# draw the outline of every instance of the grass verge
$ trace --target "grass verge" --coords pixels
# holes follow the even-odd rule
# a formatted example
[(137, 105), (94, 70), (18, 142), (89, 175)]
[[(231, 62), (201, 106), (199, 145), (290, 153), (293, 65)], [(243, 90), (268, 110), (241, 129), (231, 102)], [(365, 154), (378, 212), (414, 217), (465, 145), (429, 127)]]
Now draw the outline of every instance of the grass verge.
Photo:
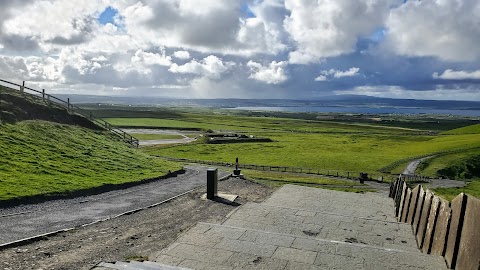
[(179, 164), (154, 158), (131, 148), (114, 137), (101, 131), (94, 131), (84, 128), (41, 121), (23, 121), (16, 124), (0, 125), (0, 186), (0, 201), (43, 195), (44, 196), (56, 196), (67, 195), (73, 192), (109, 185), (116, 185), (164, 176), (170, 171), (176, 171), (182, 168)]

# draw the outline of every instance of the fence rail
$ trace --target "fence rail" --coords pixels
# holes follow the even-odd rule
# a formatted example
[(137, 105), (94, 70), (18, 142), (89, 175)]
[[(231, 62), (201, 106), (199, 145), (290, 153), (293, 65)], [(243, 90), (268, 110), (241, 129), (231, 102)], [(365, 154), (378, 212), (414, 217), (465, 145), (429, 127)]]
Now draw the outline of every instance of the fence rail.
[(480, 227), (480, 199), (461, 193), (450, 202), (439, 197), (429, 190), (425, 190), (419, 185), (412, 189), (407, 186), (404, 177), (400, 176), (396, 181), (391, 182), (389, 196), (394, 199), (395, 214), (399, 222), (403, 222), (412, 226), (412, 230), (416, 238), (418, 247), (422, 252), (444, 257), (449, 269), (480, 269), (480, 232), (478, 228)]
[(120, 129), (114, 127), (109, 123), (102, 119), (95, 117), (92, 112), (87, 111), (79, 107), (71, 104), (69, 97), (66, 101), (46, 93), (44, 88), (41, 91), (25, 86), (25, 80), (21, 85), (6, 80), (0, 79), (0, 82), (4, 84), (2, 85), (12, 90), (19, 90), (21, 94), (25, 94), (51, 102), (64, 108), (70, 113), (73, 114), (74, 113), (82, 116), (88, 119), (99, 126), (107, 130), (118, 137), (123, 141), (129, 144), (134, 147), (139, 148), (139, 140), (127, 133)]
[[(278, 166), (265, 165), (251, 164), (245, 164), (239, 163), (238, 166), (241, 169), (250, 169), (255, 170), (266, 171), (300, 173), (318, 175), (323, 176), (336, 177), (340, 177), (350, 179), (358, 179), (361, 172), (353, 172), (349, 171), (335, 170), (315, 169), (298, 167)], [(184, 158), (178, 158), (166, 156), (157, 156), (157, 157), (172, 161), (181, 162), (202, 164), (215, 166), (232, 167), (232, 168), (237, 165), (234, 163), (215, 161), (209, 161), (192, 159)], [(380, 173), (368, 173), (369, 177), (368, 181), (369, 180), (378, 181), (384, 181), (386, 176), (385, 174)], [(391, 176), (393, 181), (397, 176)]]

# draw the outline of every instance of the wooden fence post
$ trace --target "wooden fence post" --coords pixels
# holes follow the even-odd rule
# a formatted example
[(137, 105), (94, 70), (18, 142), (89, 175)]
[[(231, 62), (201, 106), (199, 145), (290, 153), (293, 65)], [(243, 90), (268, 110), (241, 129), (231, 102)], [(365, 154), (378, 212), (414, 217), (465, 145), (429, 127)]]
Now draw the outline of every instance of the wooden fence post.
[(22, 83), (22, 86), (20, 86), (20, 91), (22, 95), (24, 94), (25, 82), (24, 80)]
[(45, 100), (45, 89), (42, 89), (42, 99)]

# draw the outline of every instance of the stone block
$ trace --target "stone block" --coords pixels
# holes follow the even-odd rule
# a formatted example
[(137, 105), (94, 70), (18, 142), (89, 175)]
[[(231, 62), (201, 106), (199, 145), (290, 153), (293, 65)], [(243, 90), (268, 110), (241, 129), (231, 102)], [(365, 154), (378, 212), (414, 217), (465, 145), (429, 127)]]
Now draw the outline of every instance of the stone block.
[(425, 198), (425, 192), (422, 186), (421, 185), (419, 191), (418, 195), (417, 204), (414, 216), (413, 218), (412, 227), (414, 234), (417, 234), (419, 223), (423, 208), (423, 206)]
[(462, 193), (454, 198), (451, 203), (451, 211), (452, 209), (450, 227), (448, 236), (448, 240), (445, 253), (445, 259), (448, 267), (454, 269), (456, 264), (456, 259), (457, 259), (460, 240), (464, 219), (466, 204), (466, 194)]
[(410, 201), (408, 213), (406, 220), (407, 223), (411, 225), (412, 223), (413, 225), (414, 214), (415, 216), (416, 209), (418, 202), (418, 198), (420, 190), (420, 185), (417, 185), (412, 191), (411, 199)]
[(431, 204), (432, 204), (433, 195), (428, 189), (425, 193), (425, 197), (421, 215), (419, 221), (418, 229), (416, 234), (417, 246), (422, 249), (425, 237), (426, 230), (428, 222), (428, 218), (430, 213)]
[(317, 252), (309, 251), (298, 249), (282, 247), (278, 247), (272, 257), (272, 258), (276, 258), (303, 263), (312, 264), (314, 263), (317, 256)]
[(447, 200), (440, 199), (440, 205), (436, 223), (433, 238), (431, 249), (431, 254), (440, 256), (444, 255), (446, 240), (448, 233), (451, 211), (450, 204)]
[(430, 208), (430, 212), (429, 212), (427, 224), (422, 250), (425, 253), (430, 253), (434, 235), (433, 235), (435, 228), (436, 223), (438, 214), (438, 211), (440, 207), (440, 198), (436, 196), (433, 196), (432, 203)]
[(400, 222), (406, 222), (407, 217), (409, 209), (411, 199), (412, 195), (412, 192), (410, 188), (407, 188), (403, 206), (402, 213), (400, 217)]
[(460, 244), (459, 249), (459, 253), (457, 258), (456, 269), (472, 269), (476, 270), (480, 269), (480, 204), (480, 200), (471, 196), (467, 196), (467, 200), (465, 213), (463, 226), (461, 234)]

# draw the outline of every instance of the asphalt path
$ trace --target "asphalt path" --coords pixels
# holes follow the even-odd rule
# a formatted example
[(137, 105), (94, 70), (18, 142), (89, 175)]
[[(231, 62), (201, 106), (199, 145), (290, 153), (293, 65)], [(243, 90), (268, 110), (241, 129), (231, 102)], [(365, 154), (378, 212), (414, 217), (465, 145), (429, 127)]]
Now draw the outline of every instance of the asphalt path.
[(415, 160), (408, 164), (403, 173), (401, 174), (408, 175), (414, 175), (417, 168), (421, 162), (425, 160), (434, 157), (432, 156), (428, 156), (430, 157), (426, 157), (419, 159)]
[(171, 144), (184, 144), (192, 142), (196, 140), (196, 138), (191, 138), (185, 135), (197, 134), (198, 132), (181, 131), (175, 130), (148, 129), (121, 129), (125, 132), (131, 134), (157, 134), (174, 135), (178, 135), (184, 137), (180, 139), (174, 139), (152, 140), (140, 140), (139, 145), (143, 146), (148, 145)]
[[(81, 226), (114, 217), (126, 212), (150, 206), (161, 202), (189, 191), (203, 185), (206, 189), (206, 175), (207, 167), (190, 165), (185, 167), (186, 172), (177, 176), (137, 186), (122, 190), (118, 190), (95, 195), (63, 200), (57, 200), (31, 205), (27, 205), (4, 209), (0, 209), (0, 245), (40, 235)], [(219, 171), (219, 178), (226, 176), (230, 173)]]

